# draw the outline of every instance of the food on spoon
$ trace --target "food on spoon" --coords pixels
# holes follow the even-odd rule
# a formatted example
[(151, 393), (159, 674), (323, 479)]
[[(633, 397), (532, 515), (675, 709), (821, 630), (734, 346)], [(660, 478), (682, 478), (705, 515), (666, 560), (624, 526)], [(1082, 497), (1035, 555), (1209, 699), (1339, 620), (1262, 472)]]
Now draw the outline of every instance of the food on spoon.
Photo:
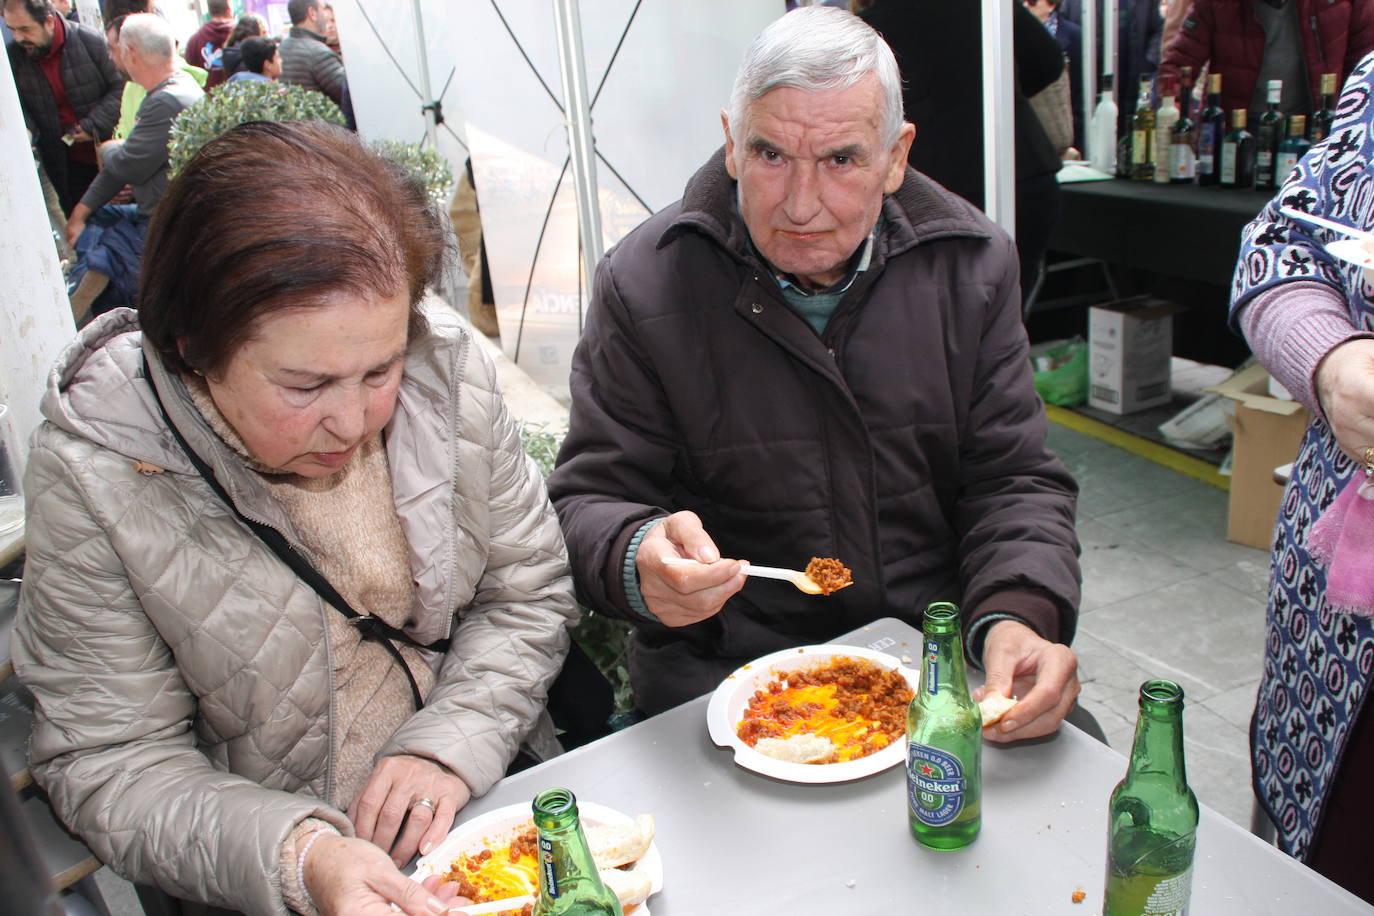
[[(485, 838), (480, 849), (462, 853), (455, 857), (443, 879), (457, 885), (459, 894), (478, 904), (539, 893), (537, 830), (531, 820), (513, 834)], [(584, 823), (584, 833), (604, 883), (616, 894), (627, 915), (647, 899), (652, 889), (652, 879), (635, 865), (649, 849), (656, 830), (652, 815), (640, 814), (632, 823), (602, 824)], [(527, 904), (524, 909), (509, 911), (529, 915), (533, 904)]]
[(991, 689), (978, 704), (983, 728), (987, 728), (1001, 720), (1018, 702), (1017, 698), (1004, 696)]
[(840, 655), (803, 668), (780, 672), (751, 697), (736, 733), (749, 746), (756, 749), (763, 739), (778, 739), (781, 744), (794, 736), (805, 735), (826, 739), (834, 749), (833, 756), (817, 763), (842, 762), (862, 758), (891, 745), (905, 734), (907, 706), (913, 695), (905, 676), (870, 659)]
[(759, 739), (754, 746), (755, 750), (770, 757), (788, 762), (806, 764), (824, 764), (832, 762), (837, 754), (834, 743), (827, 737), (811, 734), (795, 734), (783, 739), (767, 737)]
[(827, 595), (853, 584), (852, 571), (846, 567), (837, 559), (812, 557), (805, 570), (805, 574), (820, 588), (822, 594)]

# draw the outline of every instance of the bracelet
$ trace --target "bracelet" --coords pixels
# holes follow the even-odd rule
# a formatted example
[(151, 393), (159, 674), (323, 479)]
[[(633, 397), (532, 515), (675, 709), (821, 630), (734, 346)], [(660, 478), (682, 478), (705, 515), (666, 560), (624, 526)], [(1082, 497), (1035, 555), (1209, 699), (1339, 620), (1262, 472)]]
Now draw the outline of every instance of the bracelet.
[(304, 876), (304, 869), (306, 858), (315, 841), (322, 835), (339, 835), (337, 831), (321, 828), (309, 836), (297, 857), (297, 879), (309, 913), (318, 912), (306, 884)]

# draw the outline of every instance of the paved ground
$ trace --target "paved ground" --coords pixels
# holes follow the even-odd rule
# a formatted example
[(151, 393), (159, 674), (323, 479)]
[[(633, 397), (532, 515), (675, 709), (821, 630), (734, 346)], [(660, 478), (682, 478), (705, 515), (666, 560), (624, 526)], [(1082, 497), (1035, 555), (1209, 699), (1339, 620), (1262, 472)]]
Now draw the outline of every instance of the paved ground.
[(1247, 730), (1261, 668), (1268, 554), (1225, 541), (1227, 493), (1071, 430), (1052, 426), (1051, 444), (1078, 478), (1081, 489), (1079, 521), (1084, 581), (1080, 626), (1073, 646), (1079, 654), (1083, 705), (1097, 716), (1114, 748), (1128, 755), (1135, 722), (1139, 684), (1150, 677), (1176, 679), (1185, 688), (1185, 739), (1189, 780), (1201, 801), (1248, 829), (1251, 806)]

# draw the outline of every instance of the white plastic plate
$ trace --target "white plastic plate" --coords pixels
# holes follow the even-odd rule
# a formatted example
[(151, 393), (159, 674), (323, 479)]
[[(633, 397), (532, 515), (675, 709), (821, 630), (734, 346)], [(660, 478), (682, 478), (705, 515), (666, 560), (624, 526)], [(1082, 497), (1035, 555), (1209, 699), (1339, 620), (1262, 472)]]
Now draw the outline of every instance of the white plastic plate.
[[(529, 802), (506, 806), (486, 813), (456, 826), (436, 848), (418, 861), (411, 877), (418, 882), (433, 874), (446, 874), (459, 854), (480, 852), (484, 848), (503, 845), (532, 823), (532, 814)], [(634, 822), (632, 817), (603, 805), (578, 799), (577, 805), (583, 823), (609, 825)], [(663, 881), (662, 859), (656, 843), (652, 843), (648, 851), (638, 862), (635, 867), (644, 871), (651, 879), (651, 897), (662, 889)], [(634, 916), (651, 916), (647, 901), (634, 909)]]
[(905, 667), (894, 656), (862, 647), (834, 645), (820, 645), (787, 649), (764, 656), (740, 668), (726, 678), (712, 694), (707, 711), (708, 734), (717, 746), (733, 748), (737, 765), (759, 774), (791, 782), (813, 784), (844, 782), (865, 777), (903, 763), (905, 742), (898, 740), (874, 754), (853, 760), (828, 764), (802, 764), (779, 760), (756, 751), (737, 736), (737, 730), (749, 701), (756, 692), (781, 674), (801, 668), (812, 667), (836, 656), (861, 657), (902, 673), (914, 692), (919, 686), (919, 671)]

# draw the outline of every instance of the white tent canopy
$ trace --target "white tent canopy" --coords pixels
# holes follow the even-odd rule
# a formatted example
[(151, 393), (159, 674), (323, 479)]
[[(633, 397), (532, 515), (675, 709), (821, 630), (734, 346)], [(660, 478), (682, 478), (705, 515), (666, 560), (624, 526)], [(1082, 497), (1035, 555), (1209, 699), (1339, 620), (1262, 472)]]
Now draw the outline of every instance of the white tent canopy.
[[(579, 254), (579, 225), (560, 71), (554, 0), (492, 0), (463, 3), (344, 0), (335, 3), (360, 131), (371, 137), (417, 141), (426, 137), (419, 40), (425, 44), (431, 93), (441, 102), (444, 121), (437, 131), (438, 145), (458, 172), (471, 155), (505, 350), (535, 379), (560, 396), (566, 389), (571, 352), (580, 331), (588, 284)], [(723, 141), (719, 118), (744, 49), (761, 28), (784, 11), (783, 0), (751, 0), (705, 4), (692, 0), (579, 0), (585, 80), (590, 96), (602, 249), (610, 246), (651, 213), (678, 199), (687, 179)], [(989, 142), (989, 211), (1011, 226), (1011, 162)], [(1010, 135), (1010, 54), (991, 55), (989, 92), (1004, 87), (1006, 102), (989, 105), (992, 136)], [(983, 0), (1003, 23), (1004, 3)]]

